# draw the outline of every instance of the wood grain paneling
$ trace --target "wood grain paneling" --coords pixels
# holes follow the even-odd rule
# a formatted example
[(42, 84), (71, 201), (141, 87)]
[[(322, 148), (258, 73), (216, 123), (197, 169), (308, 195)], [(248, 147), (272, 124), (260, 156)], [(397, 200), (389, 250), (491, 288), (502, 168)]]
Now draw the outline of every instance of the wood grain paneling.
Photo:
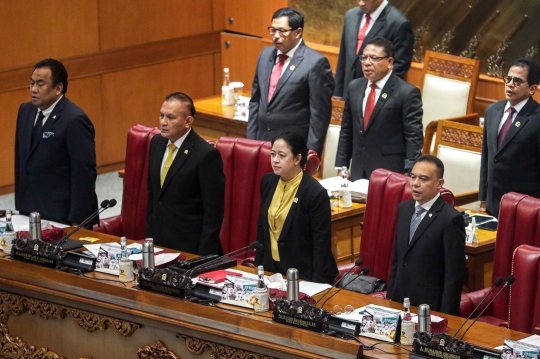
[(225, 30), (225, 1), (227, 0), (212, 0), (212, 15), (213, 27), (213, 31), (221, 31)]
[(213, 72), (214, 63), (212, 55), (209, 55), (152, 66), (102, 75), (103, 123), (103, 157), (104, 163), (113, 163), (123, 161), (125, 157), (126, 135), (130, 127), (136, 124), (143, 124), (149, 126), (159, 126), (159, 110), (167, 94), (177, 91), (184, 92), (194, 99), (213, 95), (214, 89), (214, 80), (212, 75), (207, 76)]
[(45, 57), (65, 58), (99, 51), (97, 0), (73, 1), (50, 1), (44, 2), (32, 0), (5, 0), (0, 4), (0, 35), (2, 50), (0, 54), (0, 69), (10, 68), (35, 63)]
[[(212, 31), (212, 0), (171, 0), (139, 1), (135, 3), (130, 0), (99, 0), (99, 14), (100, 50), (105, 50), (131, 46), (151, 42), (193, 35)], [(156, 58), (161, 55), (155, 54)]]
[[(226, 33), (222, 33), (221, 37), (222, 47), (222, 67), (229, 67), (232, 81), (239, 81), (244, 83), (244, 94), (249, 96), (257, 64), (259, 54), (264, 45), (260, 38), (255, 37)], [(225, 45), (228, 41), (228, 47)], [(224, 72), (221, 68), (221, 74)]]
[(226, 0), (225, 7), (225, 30), (248, 35), (257, 36), (262, 38), (270, 36), (266, 28), (271, 25), (272, 15), (277, 9), (288, 6), (288, 0), (268, 0), (262, 1), (240, 0)]

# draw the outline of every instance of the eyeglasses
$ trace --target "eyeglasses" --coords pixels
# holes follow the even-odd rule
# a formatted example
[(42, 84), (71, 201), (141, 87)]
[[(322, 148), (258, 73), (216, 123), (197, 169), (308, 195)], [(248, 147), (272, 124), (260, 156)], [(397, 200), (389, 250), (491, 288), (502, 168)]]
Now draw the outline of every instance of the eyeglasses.
[(518, 77), (507, 76), (503, 76), (502, 78), (505, 83), (506, 84), (510, 84), (510, 82), (513, 82), (515, 86), (519, 87), (522, 83), (526, 83), (527, 81), (522, 79)]
[(354, 311), (354, 307), (353, 306), (348, 304), (343, 309), (341, 306), (337, 305), (334, 306), (332, 311), (331, 314), (334, 315), (346, 314), (350, 314)]
[(298, 28), (292, 29), (277, 29), (270, 26), (271, 27), (268, 27), (269, 34), (273, 36), (277, 33), (279, 37), (280, 36), (286, 36), (292, 31), (298, 30), (296, 29)]
[(383, 59), (391, 57), (389, 56), (384, 56), (382, 57), (371, 55), (372, 56), (362, 55), (360, 58), (362, 62), (367, 62), (365, 61), (369, 60), (373, 63), (377, 63), (381, 61)]

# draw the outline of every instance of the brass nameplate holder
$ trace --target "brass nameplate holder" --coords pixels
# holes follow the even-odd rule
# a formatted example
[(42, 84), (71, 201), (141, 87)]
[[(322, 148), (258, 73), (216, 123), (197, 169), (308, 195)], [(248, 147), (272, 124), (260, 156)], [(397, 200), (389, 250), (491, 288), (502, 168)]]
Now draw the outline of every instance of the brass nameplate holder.
[(41, 240), (17, 238), (12, 246), (11, 255), (13, 259), (27, 262), (51, 268), (55, 268), (59, 267), (63, 258), (64, 254), (61, 246), (57, 246), (56, 243), (48, 243)]
[(139, 288), (145, 290), (168, 295), (183, 299), (189, 299), (192, 295), (192, 290), (194, 286), (192, 283), (191, 278), (180, 274), (167, 268), (162, 269), (156, 268), (155, 269), (149, 268), (141, 268), (139, 271), (138, 282)]

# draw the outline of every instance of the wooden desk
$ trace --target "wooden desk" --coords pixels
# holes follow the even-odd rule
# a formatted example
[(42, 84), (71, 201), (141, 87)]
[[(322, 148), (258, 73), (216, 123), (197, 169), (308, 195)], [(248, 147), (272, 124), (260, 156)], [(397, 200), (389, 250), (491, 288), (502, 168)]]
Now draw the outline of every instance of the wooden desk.
[(363, 222), (366, 205), (353, 202), (352, 208), (340, 208), (336, 206), (332, 212), (331, 232), (332, 234), (332, 250), (335, 258), (338, 265), (353, 262), (359, 257), (360, 245), (362, 232), (361, 223)]
[(221, 105), (221, 96), (215, 96), (194, 101), (196, 113), (193, 127), (200, 136), (206, 139), (210, 139), (216, 141), (223, 136), (238, 137), (245, 138), (246, 134), (247, 122), (234, 119), (235, 106), (225, 106)]
[[(33, 356), (37, 351), (48, 352), (40, 358), (59, 358), (55, 354), (68, 358), (128, 358), (143, 357), (176, 358), (208, 358), (212, 355), (221, 358), (281, 358), (358, 358), (359, 344), (275, 323), (270, 320), (271, 312), (256, 315), (250, 310), (232, 307), (233, 311), (191, 303), (171, 297), (135, 289), (131, 284), (124, 286), (118, 282), (100, 281), (95, 279), (115, 279), (115, 277), (95, 272), (84, 277), (5, 258), (0, 258), (0, 350), (9, 350), (11, 358), (20, 358)], [(488, 347), (500, 346), (505, 338), (517, 340), (524, 338), (526, 334), (477, 322), (464, 338), (470, 342)], [(401, 304), (344, 290), (328, 301), (325, 308), (331, 308), (336, 304), (352, 304), (357, 308), (371, 303), (400, 309)], [(82, 230), (80, 236), (97, 236), (105, 242), (119, 240), (114, 237)], [(365, 358), (396, 358), (395, 355), (365, 350)], [(463, 322), (463, 318), (449, 317), (450, 334)], [(407, 358), (407, 353), (388, 344), (381, 347), (392, 353), (403, 353), (402, 358)], [(377, 341), (367, 338), (359, 337), (365, 345), (373, 345)], [(246, 272), (251, 269), (242, 267)]]
[(490, 231), (479, 229), (477, 231), (478, 243), (472, 244), (466, 244), (465, 252), (467, 256), (467, 277), (465, 291), (470, 292), (482, 289), (490, 285), (491, 281), (493, 266), (494, 255), (496, 236), (496, 231)]

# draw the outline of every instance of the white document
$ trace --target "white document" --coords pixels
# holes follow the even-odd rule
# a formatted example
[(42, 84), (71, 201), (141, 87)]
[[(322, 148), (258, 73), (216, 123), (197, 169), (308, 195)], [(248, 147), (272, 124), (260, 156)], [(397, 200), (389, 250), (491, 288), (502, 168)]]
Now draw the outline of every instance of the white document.
[[(29, 231), (29, 217), (24, 215), (12, 215), (12, 223), (14, 227), (15, 231)], [(43, 230), (52, 229), (52, 226), (59, 228), (66, 228), (71, 226), (43, 219), (41, 221), (41, 229)], [(0, 221), (0, 226), (5, 226), (5, 218)]]
[[(517, 341), (524, 343), (536, 346), (540, 348), (540, 336), (538, 335), (533, 335)], [(493, 349), (502, 350), (504, 345), (502, 345), (500, 346)]]
[[(368, 193), (369, 180), (365, 179), (361, 179), (353, 182), (346, 180), (346, 181), (354, 199), (355, 196), (360, 197), (366, 198)], [(334, 192), (339, 190), (343, 182), (343, 178), (340, 176), (335, 176), (318, 181), (323, 187), (329, 191)]]

